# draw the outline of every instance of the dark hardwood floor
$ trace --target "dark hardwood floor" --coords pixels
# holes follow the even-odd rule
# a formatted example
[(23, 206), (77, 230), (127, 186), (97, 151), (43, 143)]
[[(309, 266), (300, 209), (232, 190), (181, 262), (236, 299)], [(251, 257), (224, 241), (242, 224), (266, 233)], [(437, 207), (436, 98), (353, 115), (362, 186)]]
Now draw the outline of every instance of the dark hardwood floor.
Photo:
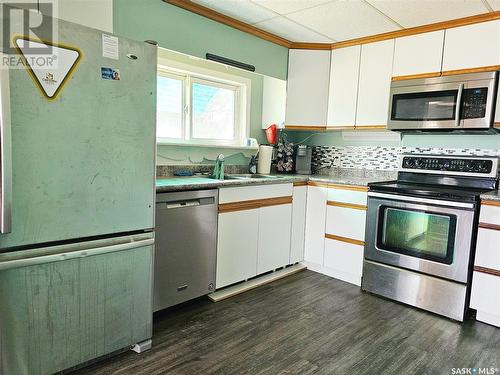
[(309, 271), (305, 271), (217, 303), (204, 300), (155, 316), (153, 349), (141, 355), (127, 352), (80, 370), (75, 374), (145, 374), (376, 374), (452, 374), (452, 368), (466, 368), (475, 367), (500, 368), (500, 329), (474, 321), (468, 321), (463, 324), (365, 293), (355, 286)]

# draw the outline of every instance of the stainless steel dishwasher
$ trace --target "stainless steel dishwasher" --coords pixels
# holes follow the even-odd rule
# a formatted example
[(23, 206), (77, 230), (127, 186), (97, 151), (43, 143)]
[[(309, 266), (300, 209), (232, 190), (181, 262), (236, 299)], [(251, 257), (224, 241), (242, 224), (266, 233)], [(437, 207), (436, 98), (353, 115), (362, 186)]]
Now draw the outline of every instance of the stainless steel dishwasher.
[(156, 229), (154, 277), (154, 312), (207, 294), (213, 291), (215, 287), (218, 199), (218, 190), (201, 190), (195, 191), (164, 193), (157, 193), (156, 198)]

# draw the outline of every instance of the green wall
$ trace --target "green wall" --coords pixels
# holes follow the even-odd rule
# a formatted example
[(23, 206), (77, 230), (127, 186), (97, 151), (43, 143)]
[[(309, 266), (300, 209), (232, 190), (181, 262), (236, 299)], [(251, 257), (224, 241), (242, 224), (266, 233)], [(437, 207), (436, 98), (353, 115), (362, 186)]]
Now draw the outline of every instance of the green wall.
[(287, 70), (288, 49), (269, 42), (166, 3), (161, 0), (114, 0), (113, 20), (114, 28), (114, 33), (139, 40), (145, 40), (150, 39), (158, 41), (160, 46), (169, 49), (191, 55), (204, 58), (207, 52), (244, 62), (255, 66), (258, 73), (286, 80)]
[[(262, 74), (286, 80), (287, 70), (288, 49), (218, 23), (158, 0), (114, 0), (113, 21), (115, 34), (138, 40), (156, 40), (160, 46), (183, 54), (169, 54), (169, 58), (194, 65), (208, 67), (250, 79), (252, 88), (250, 122), (250, 137), (255, 138), (260, 142), (265, 142), (264, 133), (261, 129), (262, 107), (262, 91), (263, 79)], [(252, 150), (191, 146), (158, 145), (158, 164), (185, 164), (206, 162), (215, 159), (220, 152), (225, 153), (227, 164), (248, 164), (248, 156), (256, 152)], [(212, 53), (254, 65), (257, 74), (234, 68), (227, 69), (221, 65), (190, 59), (186, 54), (204, 59), (207, 52)]]

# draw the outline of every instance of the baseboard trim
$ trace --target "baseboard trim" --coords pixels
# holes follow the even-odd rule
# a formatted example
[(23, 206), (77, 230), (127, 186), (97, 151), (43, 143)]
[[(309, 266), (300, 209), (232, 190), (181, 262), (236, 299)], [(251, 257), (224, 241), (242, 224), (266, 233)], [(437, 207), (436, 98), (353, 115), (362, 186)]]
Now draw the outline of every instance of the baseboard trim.
[(292, 265), (274, 272), (260, 276), (242, 283), (226, 287), (208, 295), (209, 298), (214, 302), (218, 302), (225, 299), (258, 287), (286, 277), (299, 272), (306, 270), (307, 268), (303, 263), (297, 263), (299, 264)]
[(338, 270), (334, 269), (315, 263), (304, 261), (304, 265), (307, 266), (307, 269), (337, 279), (359, 286), (361, 286), (361, 275), (356, 275)]

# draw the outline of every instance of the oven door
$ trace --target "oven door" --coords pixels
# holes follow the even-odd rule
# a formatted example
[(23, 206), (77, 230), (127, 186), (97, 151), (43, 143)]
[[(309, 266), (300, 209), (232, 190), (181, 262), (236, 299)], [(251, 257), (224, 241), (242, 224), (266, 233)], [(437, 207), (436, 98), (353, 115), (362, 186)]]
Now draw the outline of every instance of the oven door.
[(464, 89), (464, 83), (458, 82), (451, 82), (449, 83), (438, 83), (407, 86), (395, 86), (391, 87), (388, 129), (397, 130), (430, 129), (436, 129), (445, 128), (452, 129), (461, 127), (460, 110), (461, 95)]
[(475, 215), (475, 205), (471, 203), (461, 203), (372, 192), (369, 193), (367, 223), (365, 239), (365, 259), (400, 267), (460, 282), (467, 284), (472, 241), (472, 237)]

